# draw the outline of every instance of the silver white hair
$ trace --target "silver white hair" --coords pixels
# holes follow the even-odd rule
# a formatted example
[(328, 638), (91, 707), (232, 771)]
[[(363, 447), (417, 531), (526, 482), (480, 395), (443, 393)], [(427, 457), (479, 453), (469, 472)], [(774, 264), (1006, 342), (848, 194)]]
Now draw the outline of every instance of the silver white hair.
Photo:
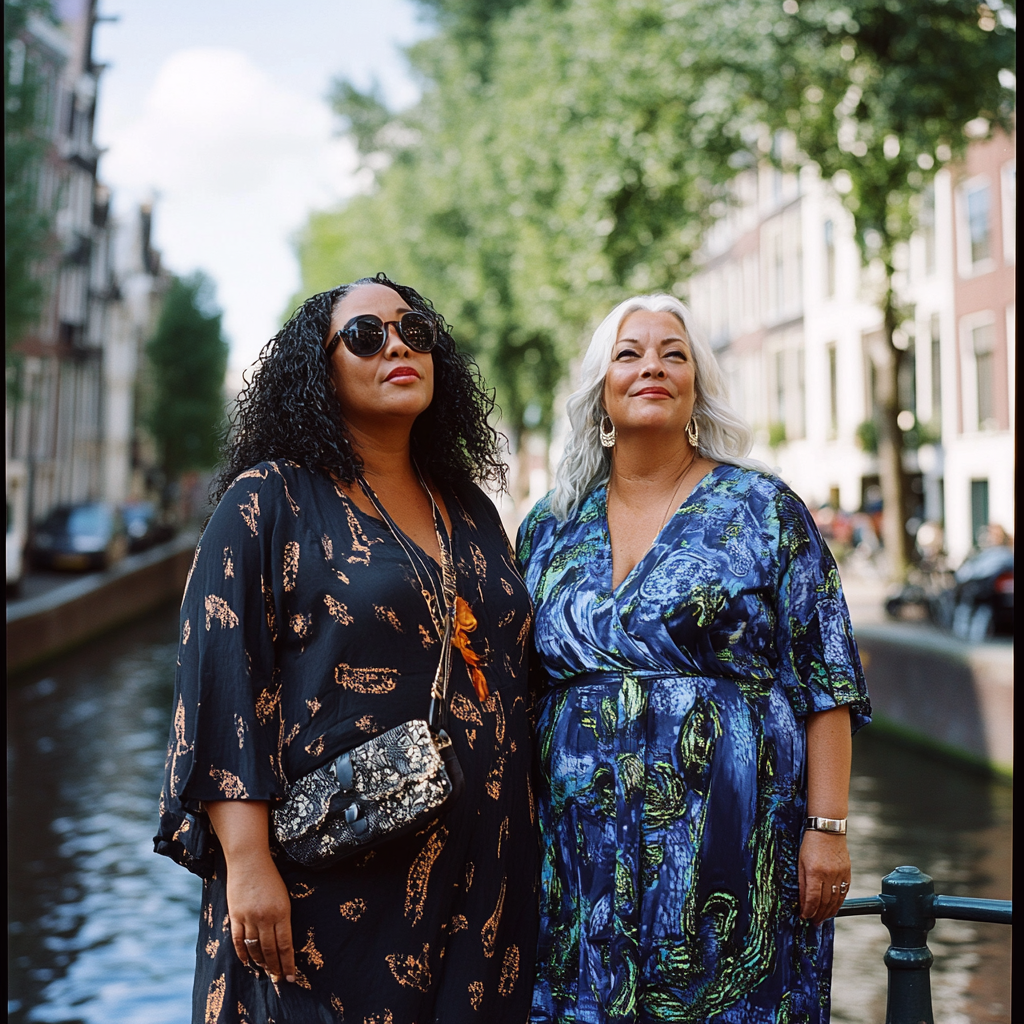
[(668, 294), (637, 295), (618, 304), (596, 329), (583, 359), (579, 388), (567, 399), (566, 410), (570, 428), (564, 451), (556, 472), (550, 508), (559, 520), (567, 518), (591, 490), (608, 479), (611, 465), (610, 449), (602, 448), (599, 437), (600, 425), (605, 413), (602, 400), (605, 379), (621, 323), (628, 314), (638, 310), (671, 313), (681, 321), (689, 341), (695, 372), (695, 399), (693, 415), (699, 430), (698, 453), (705, 458), (750, 469), (770, 471), (762, 462), (746, 458), (753, 441), (752, 429), (727, 405), (724, 376), (711, 349), (694, 325), (692, 314), (682, 302)]

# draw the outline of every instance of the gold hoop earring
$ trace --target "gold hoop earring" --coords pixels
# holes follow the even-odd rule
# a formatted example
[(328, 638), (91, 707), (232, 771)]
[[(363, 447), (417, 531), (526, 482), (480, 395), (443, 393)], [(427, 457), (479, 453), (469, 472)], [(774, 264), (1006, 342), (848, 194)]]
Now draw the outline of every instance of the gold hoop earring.
[(696, 449), (699, 442), (699, 428), (696, 419), (692, 415), (684, 430), (691, 446)]
[[(616, 442), (616, 433), (615, 428), (609, 417), (605, 415), (600, 422), (599, 427), (600, 442), (603, 448), (613, 448)], [(606, 430), (604, 424), (606, 420), (608, 424), (608, 428)]]

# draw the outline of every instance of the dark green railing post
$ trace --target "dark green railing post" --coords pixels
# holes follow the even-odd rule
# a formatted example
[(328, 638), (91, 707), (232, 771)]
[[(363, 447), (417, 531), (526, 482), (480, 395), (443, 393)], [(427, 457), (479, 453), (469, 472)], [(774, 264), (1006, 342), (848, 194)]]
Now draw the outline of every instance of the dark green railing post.
[(927, 935), (936, 922), (933, 910), (934, 887), (932, 878), (915, 867), (904, 866), (897, 868), (883, 879), (881, 897), (884, 904), (881, 919), (890, 932), (891, 943), (883, 959), (889, 971), (886, 1024), (933, 1024), (930, 984), (930, 969), (934, 959), (927, 945)]

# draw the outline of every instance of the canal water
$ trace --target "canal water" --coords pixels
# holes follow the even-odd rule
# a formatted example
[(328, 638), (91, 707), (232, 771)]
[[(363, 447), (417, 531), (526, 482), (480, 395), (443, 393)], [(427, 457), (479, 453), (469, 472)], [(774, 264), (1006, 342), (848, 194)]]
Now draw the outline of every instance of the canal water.
[[(170, 608), (8, 684), (10, 1021), (61, 1024), (187, 1024), (200, 892), (199, 880), (151, 850), (173, 685), (178, 613)], [(881, 876), (897, 865), (912, 864), (933, 875), (938, 893), (995, 898), (1010, 898), (1011, 789), (895, 744), (868, 730), (856, 737), (850, 828), (854, 897), (877, 894)], [(931, 936), (934, 1013), (937, 1024), (1010, 1022), (1010, 927), (940, 921)], [(876, 918), (838, 920), (832, 1020), (846, 1024), (877, 1024), (884, 1019), (886, 974), (882, 961), (888, 934)]]

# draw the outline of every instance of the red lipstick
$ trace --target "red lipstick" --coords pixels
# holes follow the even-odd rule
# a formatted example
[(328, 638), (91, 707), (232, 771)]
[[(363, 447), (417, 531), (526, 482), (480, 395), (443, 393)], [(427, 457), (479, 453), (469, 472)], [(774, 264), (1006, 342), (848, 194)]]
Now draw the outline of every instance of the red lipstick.
[(418, 379), (420, 375), (412, 366), (401, 365), (396, 367), (386, 376), (385, 381), (390, 381), (403, 378), (414, 378)]

